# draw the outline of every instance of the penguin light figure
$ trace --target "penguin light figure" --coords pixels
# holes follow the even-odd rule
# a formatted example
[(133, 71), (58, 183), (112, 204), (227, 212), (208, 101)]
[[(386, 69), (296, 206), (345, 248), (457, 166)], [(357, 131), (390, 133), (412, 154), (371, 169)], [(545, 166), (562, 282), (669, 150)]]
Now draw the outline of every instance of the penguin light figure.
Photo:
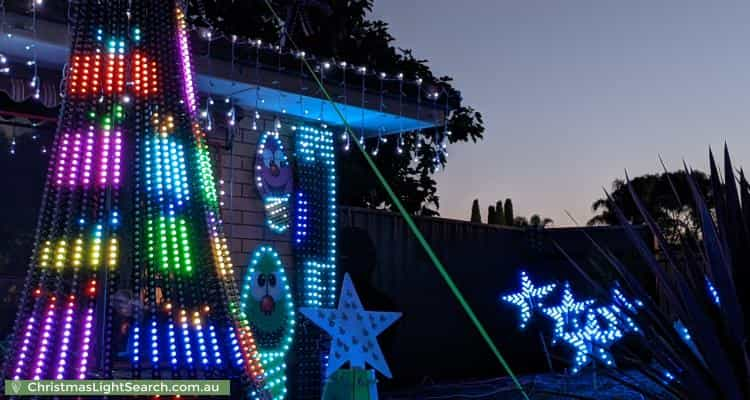
[(286, 383), (286, 363), (285, 358), (290, 348), (294, 332), (295, 316), (292, 296), (285, 270), (278, 253), (270, 246), (260, 246), (254, 252), (245, 276), (241, 298), (241, 309), (251, 326), (259, 353), (266, 372), (264, 389), (267, 392), (257, 397), (270, 398), (276, 400), (285, 398), (287, 392)]

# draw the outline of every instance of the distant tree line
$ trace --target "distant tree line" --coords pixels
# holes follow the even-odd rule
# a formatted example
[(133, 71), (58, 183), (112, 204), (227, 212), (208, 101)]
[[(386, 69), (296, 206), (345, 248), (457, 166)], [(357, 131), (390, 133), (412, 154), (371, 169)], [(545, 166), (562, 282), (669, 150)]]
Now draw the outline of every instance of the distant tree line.
[[(622, 179), (614, 180), (608, 193), (609, 198), (605, 196), (595, 201), (592, 205), (592, 209), (596, 214), (588, 222), (589, 226), (602, 225), (620, 225), (616, 215), (612, 208), (613, 202), (618, 206), (625, 217), (632, 224), (644, 224), (643, 214), (639, 211), (631, 193), (637, 194), (645, 209), (659, 226), (667, 240), (673, 243), (678, 243), (688, 234), (697, 235), (700, 224), (700, 216), (694, 212), (695, 206), (686, 173), (682, 171), (655, 174), (647, 174), (630, 179), (630, 188), (627, 181)], [(696, 170), (692, 170), (692, 179), (699, 192), (703, 194), (706, 204), (710, 210), (715, 210), (716, 206), (712, 185), (708, 173)]]
[[(528, 218), (521, 216), (515, 216), (512, 200), (507, 197), (504, 202), (499, 200), (493, 205), (488, 206), (486, 223), (491, 225), (525, 227), (534, 227), (543, 228), (554, 223), (551, 218), (544, 218), (537, 214), (533, 214)], [(475, 199), (472, 204), (471, 217), (470, 221), (474, 223), (483, 223), (479, 199)]]

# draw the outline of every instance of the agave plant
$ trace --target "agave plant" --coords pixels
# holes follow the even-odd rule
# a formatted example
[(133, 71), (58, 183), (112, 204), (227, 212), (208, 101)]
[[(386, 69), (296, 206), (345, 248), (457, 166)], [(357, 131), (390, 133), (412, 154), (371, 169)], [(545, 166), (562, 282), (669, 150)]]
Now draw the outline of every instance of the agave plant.
[[(725, 145), (723, 176), (717, 167), (713, 155), (709, 152), (711, 189), (717, 206), (710, 210), (704, 201), (706, 194), (699, 191), (689, 168), (685, 166), (692, 195), (692, 199), (680, 199), (675, 190), (677, 201), (684, 201), (699, 216), (700, 228), (696, 233), (687, 232), (678, 243), (668, 241), (627, 179), (629, 191), (656, 243), (657, 251), (626, 219), (621, 210), (610, 196), (611, 206), (627, 235), (644, 261), (638, 265), (627, 265), (589, 237), (607, 262), (598, 268), (613, 268), (620, 279), (620, 285), (627, 296), (641, 300), (645, 306), (630, 315), (644, 333), (616, 348), (619, 368), (604, 371), (613, 378), (639, 391), (647, 398), (682, 399), (750, 399), (750, 355), (748, 351), (749, 311), (750, 301), (750, 187), (742, 170), (735, 171)], [(610, 287), (595, 279), (568, 257), (594, 288), (605, 297)], [(644, 274), (654, 278), (656, 291), (641, 278)], [(645, 379), (651, 382), (646, 385), (634, 384)]]

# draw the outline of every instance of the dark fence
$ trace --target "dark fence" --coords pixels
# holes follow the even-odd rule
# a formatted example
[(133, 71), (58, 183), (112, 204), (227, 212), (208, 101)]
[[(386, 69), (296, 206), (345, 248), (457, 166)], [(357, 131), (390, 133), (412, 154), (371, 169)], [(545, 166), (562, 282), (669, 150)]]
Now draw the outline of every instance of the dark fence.
[[(381, 383), (385, 388), (421, 382), (425, 377), (441, 380), (504, 375), (503, 371), (400, 216), (391, 213), (355, 208), (342, 208), (339, 217), (339, 265), (342, 272), (350, 272), (364, 304), (368, 309), (402, 311), (403, 318), (379, 338), (395, 378)], [(585, 268), (593, 270), (594, 264), (605, 262), (583, 232), (629, 265), (638, 263), (639, 259), (621, 229), (615, 227), (528, 229), (492, 226), (438, 218), (417, 218), (416, 223), (473, 308), (504, 356), (517, 373), (542, 372), (548, 369), (539, 335), (542, 331), (549, 338), (551, 323), (540, 317), (524, 331), (519, 331), (517, 311), (499, 301), (500, 295), (516, 290), (519, 284), (519, 270), (526, 270), (533, 279), (542, 282), (569, 280), (580, 297), (593, 293), (572, 266), (551, 244), (554, 240)], [(20, 246), (9, 253), (18, 256), (4, 261), (0, 277), (0, 337), (5, 337), (12, 322), (28, 259), (29, 246)], [(553, 356), (566, 356), (564, 348), (551, 347)], [(555, 368), (562, 369), (566, 364), (555, 363)], [(33, 222), (24, 230), (32, 229)]]
[[(365, 307), (397, 310), (404, 313), (403, 318), (380, 339), (395, 378), (386, 387), (417, 383), (427, 379), (442, 380), (503, 375), (504, 372), (400, 216), (391, 213), (357, 208), (343, 208), (340, 213), (340, 270), (353, 273), (357, 276), (354, 280)], [(488, 331), (495, 343), (517, 373), (537, 372), (549, 370), (540, 337), (542, 331), (549, 338), (551, 323), (540, 317), (523, 331), (518, 330), (518, 315), (517, 310), (501, 302), (499, 296), (518, 289), (520, 269), (527, 271), (532, 279), (541, 282), (571, 281), (576, 294), (581, 297), (592, 293), (575, 269), (553, 245), (553, 240), (582, 266), (590, 270), (603, 259), (585, 234), (627, 263), (638, 262), (638, 258), (621, 228), (611, 227), (524, 229), (494, 226), (437, 218), (417, 218), (416, 223)], [(564, 348), (549, 348), (554, 356), (565, 356)], [(554, 363), (555, 368), (563, 368), (565, 364)], [(614, 279), (602, 275), (599, 279)]]

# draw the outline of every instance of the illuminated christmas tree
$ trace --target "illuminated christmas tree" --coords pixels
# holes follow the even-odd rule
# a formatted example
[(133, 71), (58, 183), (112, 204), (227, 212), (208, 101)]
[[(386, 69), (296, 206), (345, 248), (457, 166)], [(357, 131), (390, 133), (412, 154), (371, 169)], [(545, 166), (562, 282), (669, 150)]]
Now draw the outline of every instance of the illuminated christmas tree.
[[(77, 7), (62, 109), (44, 191), (34, 249), (14, 330), (14, 344), (5, 365), (5, 374), (12, 379), (78, 379), (119, 376), (177, 378), (229, 378), (259, 387), (265, 376), (248, 322), (241, 314), (239, 297), (222, 228), (212, 164), (198, 114), (184, 4), (178, 0), (113, 0), (105, 3), (81, 2)], [(124, 287), (133, 292), (133, 315), (118, 325), (114, 292)], [(115, 365), (114, 331), (124, 329), (129, 340), (130, 368)]]

